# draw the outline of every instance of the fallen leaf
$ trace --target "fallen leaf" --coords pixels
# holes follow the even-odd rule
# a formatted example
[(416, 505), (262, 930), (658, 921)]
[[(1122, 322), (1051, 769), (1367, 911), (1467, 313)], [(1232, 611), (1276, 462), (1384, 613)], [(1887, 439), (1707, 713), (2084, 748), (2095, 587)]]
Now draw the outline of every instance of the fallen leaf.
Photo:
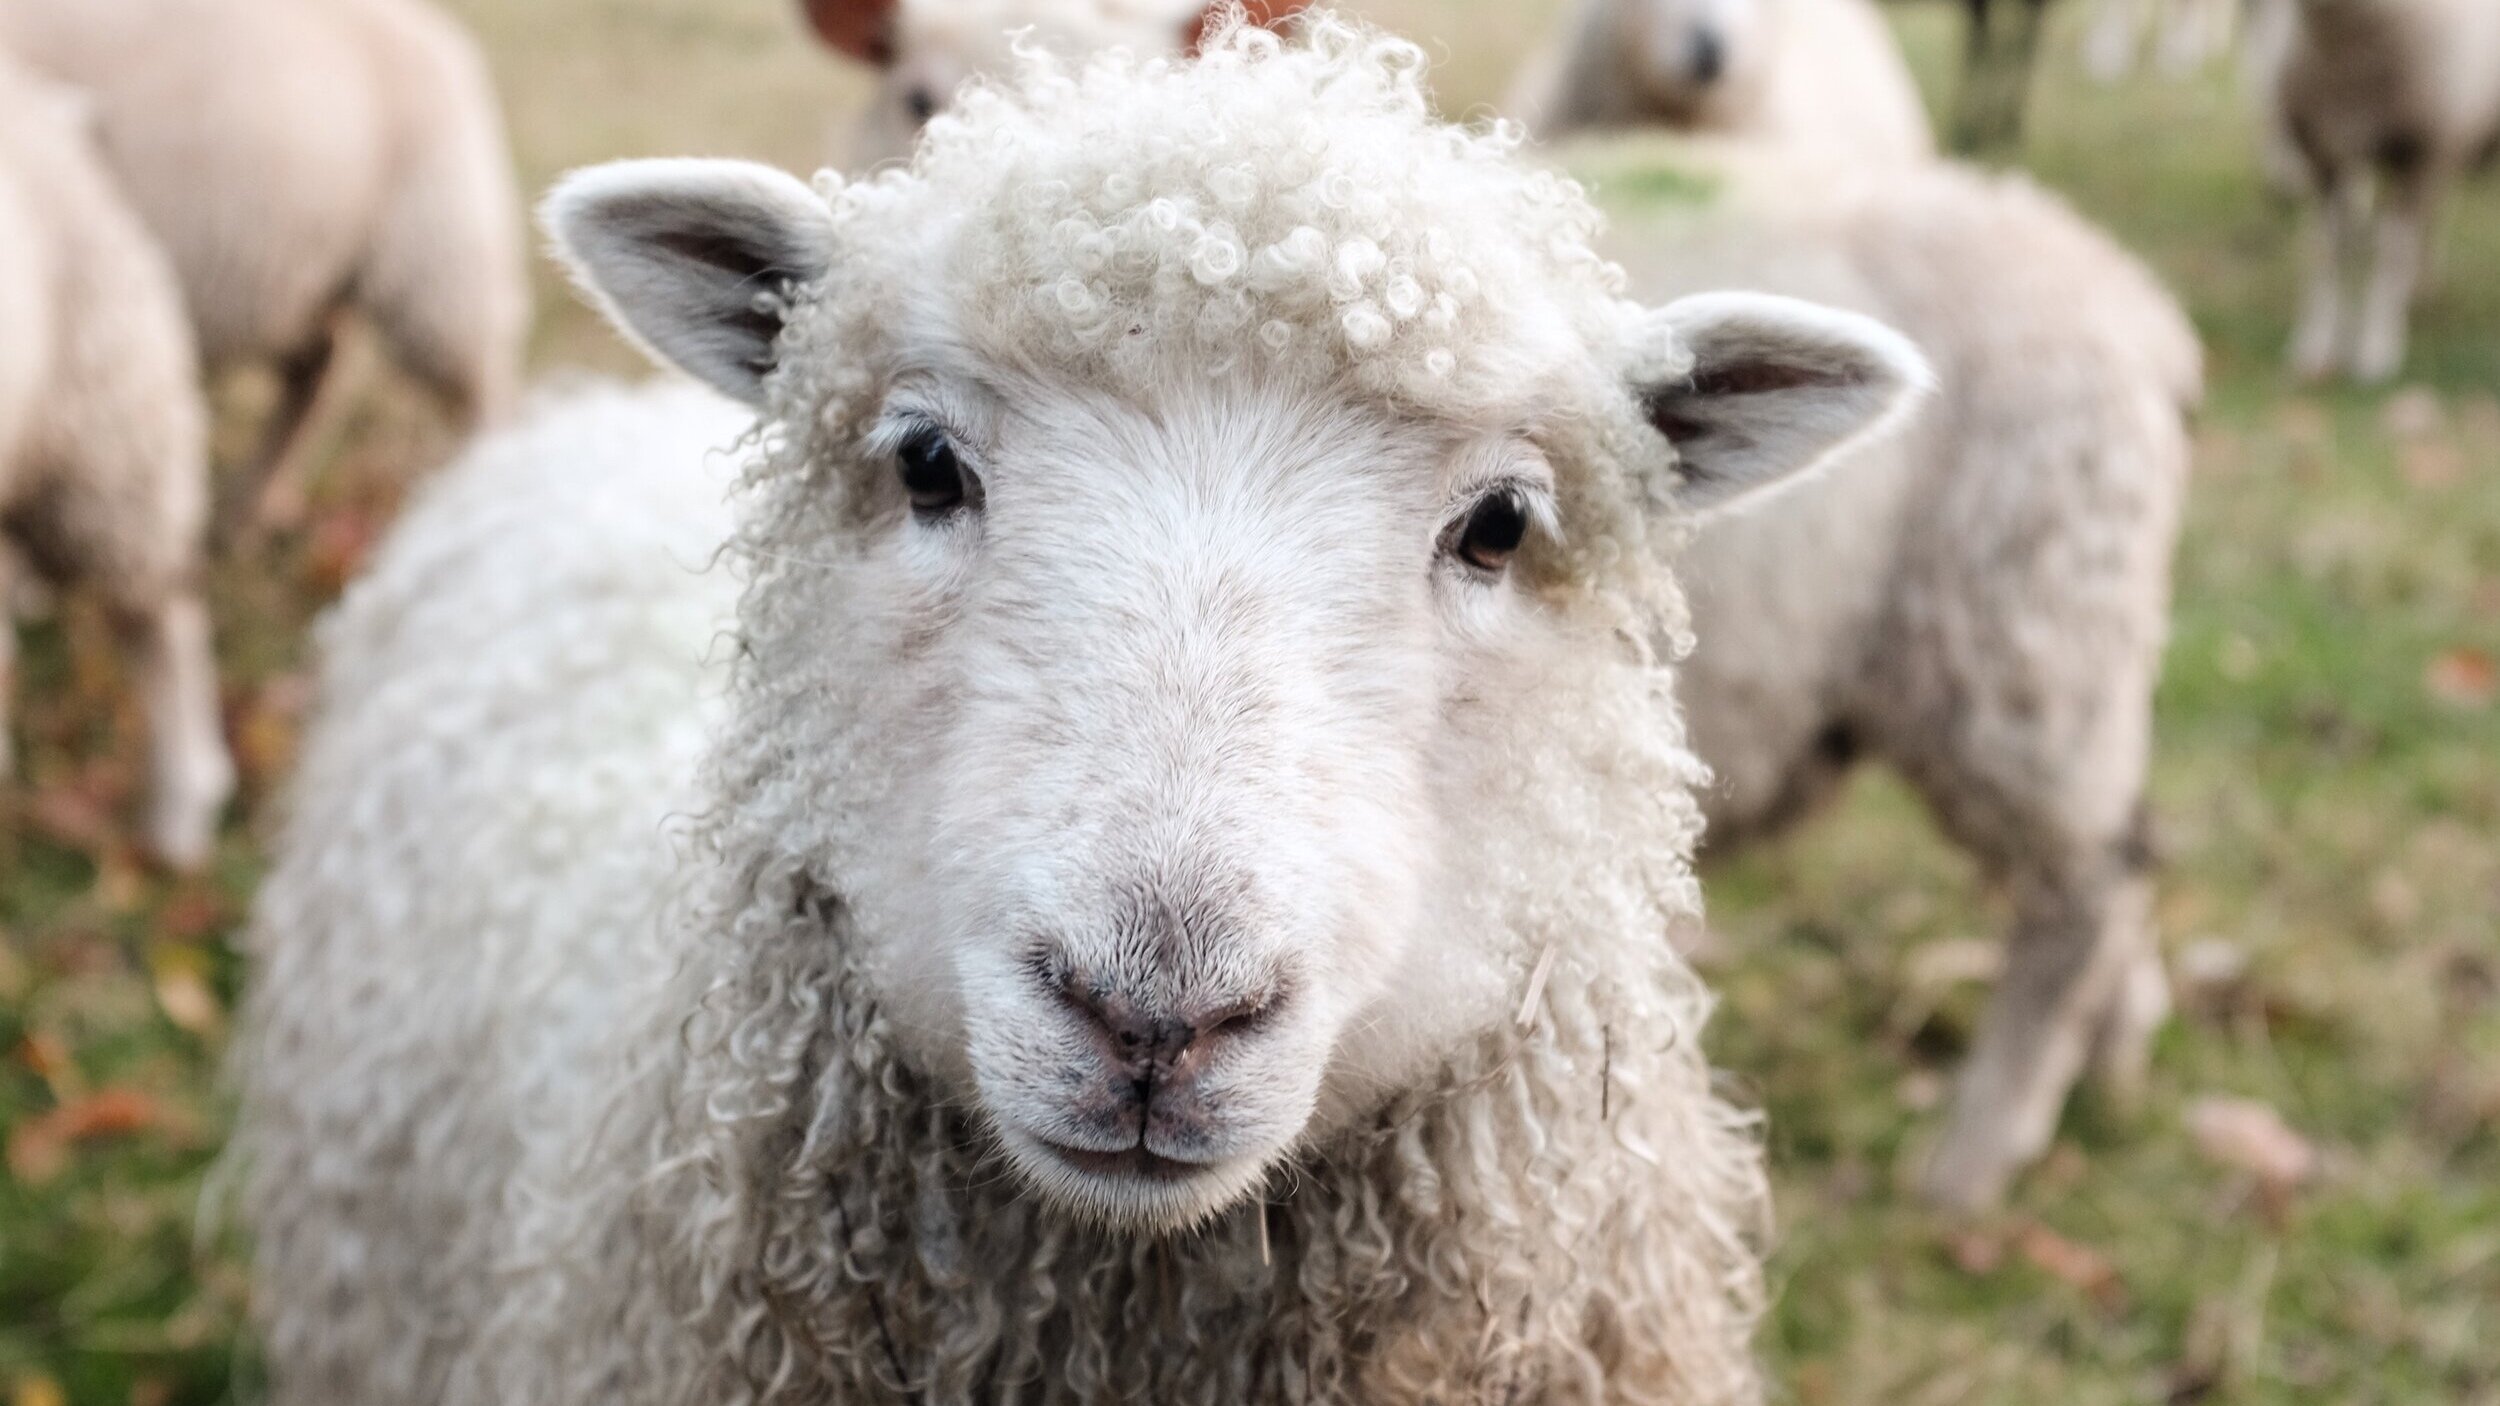
[(2426, 439), (2404, 443), (2398, 454), (2400, 475), (2410, 487), (2421, 490), (2435, 490), (2452, 486), (2466, 477), (2468, 466), (2465, 451), (2455, 443), (2442, 439)]
[(191, 964), (159, 964), (155, 977), (155, 991), (160, 1007), (175, 1026), (191, 1034), (205, 1037), (213, 1035), (222, 1027), (224, 1012), (201, 970)]
[(2425, 668), (2424, 688), (2436, 701), (2459, 708), (2481, 708), (2490, 705), (2500, 693), (2500, 666), (2491, 655), (2479, 649), (2461, 647), (2448, 650), (2434, 657)]
[(337, 595), (358, 572), (378, 537), (380, 528), (374, 516), (353, 508), (342, 508), (322, 514), (313, 526), (306, 549), (307, 566), (312, 582), (326, 596)]
[(156, 929), (164, 937), (176, 942), (191, 943), (209, 936), (225, 924), (227, 916), (224, 898), (214, 887), (205, 884), (184, 884), (165, 905), (158, 915)]
[(1994, 1273), (2004, 1262), (2006, 1247), (2003, 1235), (1973, 1228), (1954, 1231), (1947, 1236), (1945, 1243), (1947, 1254), (1957, 1268), (1967, 1275), (1982, 1276)]
[(2124, 1308), (2128, 1299), (2125, 1286), (2114, 1266), (2100, 1253), (2035, 1222), (2025, 1226), (2016, 1237), (2016, 1244), (2023, 1257), (2041, 1271), (2085, 1294), (2106, 1311), (2115, 1312)]
[(2447, 412), (2437, 392), (2426, 386), (2414, 385), (2398, 391), (2389, 397), (2382, 408), (2380, 418), (2382, 428), (2391, 436), (2401, 441), (2419, 440), (2439, 434), (2446, 426)]
[(39, 789), (27, 803), (26, 816), (32, 828), (50, 842), (92, 856), (113, 846), (118, 834), (110, 801), (84, 787), (61, 785)]
[(31, 1186), (47, 1183), (65, 1171), (75, 1144), (103, 1137), (125, 1135), (144, 1130), (160, 1121), (160, 1105), (146, 1094), (126, 1088), (111, 1088), (64, 1104), (19, 1124), (11, 1133), (5, 1157), (10, 1170), (20, 1183)]
[(2210, 1095), (2192, 1102), (2185, 1115), (2186, 1126), (2200, 1152), (2216, 1164), (2253, 1175), (2267, 1190), (2281, 1194), (2303, 1184), (2316, 1172), (2319, 1158), (2314, 1146), (2289, 1126), (2273, 1106), (2254, 1100)]

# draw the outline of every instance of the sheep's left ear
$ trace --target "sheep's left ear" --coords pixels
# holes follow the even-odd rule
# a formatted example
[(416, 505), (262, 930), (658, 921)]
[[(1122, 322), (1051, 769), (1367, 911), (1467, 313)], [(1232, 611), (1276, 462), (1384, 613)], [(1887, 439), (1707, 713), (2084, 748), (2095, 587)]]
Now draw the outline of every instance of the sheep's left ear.
[(774, 168), (734, 161), (656, 160), (613, 163), (576, 172), (559, 183), (542, 206), (542, 220), (577, 282), (618, 327), (653, 356), (749, 404), (761, 404), (763, 379), (774, 370), (784, 295), (825, 275), (832, 260), (833, 220), (825, 201), (807, 185)]
[(803, 16), (820, 39), (828, 46), (860, 62), (881, 68), (890, 65), (895, 57), (892, 29), (896, 0), (800, 0)]
[(1710, 511), (1821, 465), (1900, 424), (1934, 383), (1927, 361), (1908, 339), (1875, 319), (1813, 303), (1761, 294), (1717, 293), (1679, 299), (1656, 314), (1651, 335), (1670, 338), (1690, 360), (1688, 371), (1638, 388), (1650, 421), (1679, 451), (1679, 504), (1694, 511)]
[(1313, 0), (1209, 0), (1186, 25), (1183, 34), (1183, 51), (1193, 54), (1197, 52), (1207, 34), (1219, 24), (1232, 9), (1240, 9), (1248, 25), (1277, 30), (1310, 5)]

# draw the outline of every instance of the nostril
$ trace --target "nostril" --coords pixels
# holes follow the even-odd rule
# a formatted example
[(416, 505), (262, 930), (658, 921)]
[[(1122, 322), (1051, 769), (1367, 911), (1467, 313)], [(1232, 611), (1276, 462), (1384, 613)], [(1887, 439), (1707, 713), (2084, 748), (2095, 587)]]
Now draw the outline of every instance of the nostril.
[(1724, 42), (1716, 30), (1704, 27), (1694, 31), (1691, 41), (1690, 65), (1695, 80), (1702, 83), (1711, 83), (1721, 76), (1727, 63)]
[(1199, 1039), (1253, 1035), (1270, 1023), (1283, 1003), (1281, 988), (1271, 987), (1237, 1001), (1210, 1010), (1198, 1023)]
[(905, 107), (915, 122), (924, 124), (935, 115), (939, 107), (938, 99), (927, 86), (915, 85), (906, 90), (904, 97)]
[(1041, 973), (1052, 994), (1071, 1015), (1092, 1029), (1104, 1052), (1125, 1067), (1141, 1070), (1150, 1065), (1176, 1066), (1219, 1043), (1255, 1034), (1273, 1022), (1285, 1004), (1286, 989), (1280, 982), (1247, 995), (1194, 1007), (1184, 1003), (1177, 1011), (1149, 1010), (1123, 997), (1109, 986), (1055, 965)]

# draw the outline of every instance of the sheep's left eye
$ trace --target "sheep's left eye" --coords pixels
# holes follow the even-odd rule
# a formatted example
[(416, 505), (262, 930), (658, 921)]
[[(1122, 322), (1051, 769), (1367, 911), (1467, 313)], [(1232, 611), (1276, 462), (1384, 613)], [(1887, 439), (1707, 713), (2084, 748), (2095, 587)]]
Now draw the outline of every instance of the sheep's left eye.
[(1527, 504), (1516, 491), (1506, 489), (1488, 495), (1475, 506), (1458, 531), (1453, 548), (1458, 557), (1472, 567), (1495, 574), (1506, 568), (1525, 540), (1529, 525)]
[(942, 515), (967, 506), (978, 505), (978, 485), (965, 469), (945, 433), (931, 425), (915, 431), (897, 451), (897, 473), (914, 510), (927, 515)]

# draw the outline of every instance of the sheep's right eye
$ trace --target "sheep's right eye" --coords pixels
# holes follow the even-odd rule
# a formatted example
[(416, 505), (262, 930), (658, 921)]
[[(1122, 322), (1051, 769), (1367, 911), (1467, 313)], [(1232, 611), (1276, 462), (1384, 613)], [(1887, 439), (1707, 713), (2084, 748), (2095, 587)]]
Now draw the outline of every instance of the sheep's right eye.
[(915, 512), (934, 517), (979, 504), (979, 486), (961, 463), (952, 444), (943, 431), (932, 425), (919, 429), (903, 442), (896, 456), (899, 479)]

